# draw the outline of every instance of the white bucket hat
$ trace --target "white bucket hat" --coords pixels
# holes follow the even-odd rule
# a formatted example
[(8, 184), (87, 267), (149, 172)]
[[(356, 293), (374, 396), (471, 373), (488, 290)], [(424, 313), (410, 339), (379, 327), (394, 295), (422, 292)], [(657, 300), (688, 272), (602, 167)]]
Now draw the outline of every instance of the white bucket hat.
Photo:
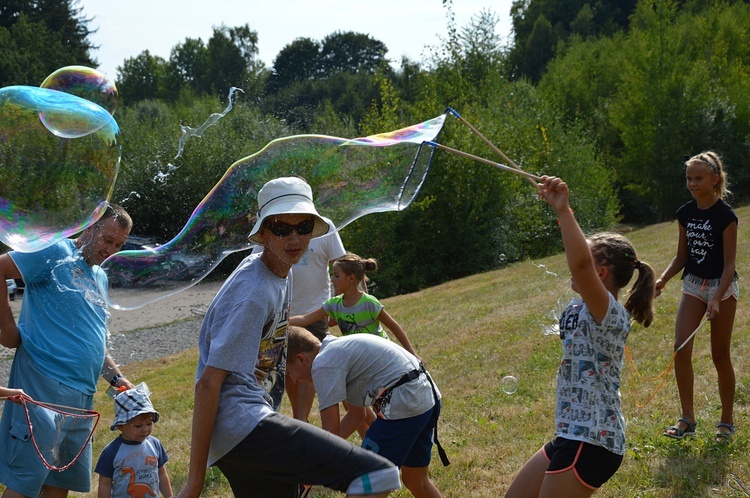
[(312, 189), (305, 181), (297, 177), (282, 177), (267, 182), (258, 193), (258, 206), (257, 219), (249, 236), (249, 240), (257, 244), (262, 244), (263, 240), (259, 236), (259, 231), (266, 217), (275, 215), (290, 214), (309, 214), (315, 218), (315, 226), (312, 233), (313, 238), (325, 235), (330, 230), (330, 226), (318, 213), (313, 202)]
[(153, 422), (158, 422), (160, 415), (153, 407), (148, 395), (144, 390), (138, 388), (134, 388), (122, 392), (115, 397), (115, 419), (110, 429), (114, 431), (118, 425), (124, 425), (137, 416), (146, 413), (151, 413)]

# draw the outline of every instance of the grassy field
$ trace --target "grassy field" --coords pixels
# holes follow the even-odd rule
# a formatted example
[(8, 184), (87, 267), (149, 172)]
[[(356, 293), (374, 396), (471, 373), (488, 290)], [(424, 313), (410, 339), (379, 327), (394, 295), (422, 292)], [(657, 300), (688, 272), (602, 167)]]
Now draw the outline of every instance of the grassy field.
[[(516, 471), (541, 445), (553, 437), (554, 390), (556, 369), (561, 355), (558, 335), (545, 333), (561, 303), (571, 297), (563, 254), (537, 261), (527, 261), (418, 292), (385, 300), (389, 312), (402, 324), (443, 393), (443, 412), (438, 431), (452, 463), (444, 468), (436, 457), (431, 468), (436, 484), (446, 497), (495, 498), (503, 494)], [(737, 487), (750, 488), (749, 428), (750, 382), (750, 311), (741, 295), (733, 336), (733, 357), (737, 378), (735, 413), (736, 436), (728, 446), (714, 443), (715, 424), (719, 421), (719, 403), (706, 326), (697, 334), (693, 360), (696, 376), (697, 436), (679, 442), (660, 435), (680, 415), (674, 376), (670, 370), (661, 389), (645, 407), (639, 409), (660, 386), (661, 379), (649, 380), (664, 372), (671, 360), (675, 314), (680, 296), (679, 279), (671, 281), (657, 303), (656, 322), (648, 329), (634, 327), (629, 340), (633, 363), (643, 377), (633, 377), (624, 369), (622, 388), (623, 407), (628, 424), (628, 449), (622, 468), (596, 495), (604, 497), (716, 497), (749, 496)], [(153, 392), (152, 400), (162, 416), (153, 433), (162, 440), (171, 458), (168, 468), (175, 492), (185, 484), (189, 450), (193, 381), (197, 355), (196, 349), (161, 360), (128, 365), (123, 369), (130, 380), (147, 382)], [(658, 276), (674, 254), (678, 227), (673, 221), (627, 232), (641, 260), (651, 264)], [(747, 249), (750, 236), (750, 207), (737, 210), (740, 220), (738, 269), (741, 286), (750, 273)], [(102, 383), (96, 405), (103, 417), (95, 436), (94, 455), (115, 436), (109, 431), (113, 410)], [(218, 471), (209, 471), (204, 496), (231, 496), (228, 486)], [(518, 391), (510, 396), (501, 390), (501, 379), (508, 374), (518, 378)], [(312, 494), (320, 497), (341, 496), (321, 489)], [(392, 496), (411, 496), (406, 490)]]

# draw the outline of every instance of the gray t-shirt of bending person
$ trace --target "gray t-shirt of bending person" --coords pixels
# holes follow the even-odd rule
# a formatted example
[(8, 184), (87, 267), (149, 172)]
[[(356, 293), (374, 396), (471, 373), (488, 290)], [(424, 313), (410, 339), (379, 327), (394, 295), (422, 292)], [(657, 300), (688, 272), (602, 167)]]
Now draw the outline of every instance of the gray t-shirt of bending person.
[[(318, 395), (320, 411), (345, 400), (354, 406), (371, 406), (384, 388), (394, 385), (403, 375), (419, 367), (419, 360), (399, 345), (374, 335), (366, 334), (356, 334), (342, 337), (329, 336), (323, 340), (320, 351), (313, 362), (311, 374)], [(435, 404), (432, 386), (425, 372), (416, 379), (393, 389), (389, 401), (383, 405), (382, 415), (387, 419), (396, 420), (420, 415), (431, 409)], [(439, 400), (440, 394), (435, 386), (435, 391)]]

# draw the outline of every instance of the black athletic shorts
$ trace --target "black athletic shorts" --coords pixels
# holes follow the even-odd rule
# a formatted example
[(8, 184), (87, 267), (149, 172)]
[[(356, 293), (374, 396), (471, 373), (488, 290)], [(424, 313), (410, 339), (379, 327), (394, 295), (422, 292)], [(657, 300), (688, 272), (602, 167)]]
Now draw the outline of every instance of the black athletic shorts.
[(546, 473), (559, 473), (572, 469), (580, 482), (585, 486), (592, 489), (597, 489), (613, 476), (622, 463), (623, 456), (611, 452), (604, 447), (580, 441), (569, 440), (559, 437), (543, 446), (543, 452), (549, 463)]

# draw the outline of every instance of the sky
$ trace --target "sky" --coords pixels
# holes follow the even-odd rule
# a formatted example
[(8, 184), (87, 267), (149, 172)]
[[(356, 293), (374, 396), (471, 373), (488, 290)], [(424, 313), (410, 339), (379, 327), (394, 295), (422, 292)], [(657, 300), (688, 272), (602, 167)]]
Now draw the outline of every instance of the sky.
[[(247, 24), (258, 33), (258, 58), (270, 67), (282, 48), (298, 38), (305, 37), (320, 41), (326, 36), (337, 31), (352, 31), (366, 34), (384, 43), (388, 49), (387, 58), (398, 65), (403, 55), (419, 62), (427, 49), (438, 46), (447, 33), (447, 16), (442, 0), (383, 0), (375, 1), (349, 0), (130, 0), (123, 2), (111, 0), (80, 0), (77, 5), (83, 17), (90, 19), (89, 30), (97, 30), (88, 39), (100, 48), (91, 52), (99, 64), (99, 70), (113, 78), (117, 77), (116, 69), (128, 58), (136, 57), (144, 50), (168, 60), (172, 48), (187, 38), (201, 38), (205, 44), (212, 35), (214, 26), (224, 25), (231, 27)], [(512, 0), (453, 0), (453, 10), (457, 27), (461, 29), (485, 8), (493, 11), (499, 20), (495, 33), (506, 43), (511, 32), (510, 11)]]

